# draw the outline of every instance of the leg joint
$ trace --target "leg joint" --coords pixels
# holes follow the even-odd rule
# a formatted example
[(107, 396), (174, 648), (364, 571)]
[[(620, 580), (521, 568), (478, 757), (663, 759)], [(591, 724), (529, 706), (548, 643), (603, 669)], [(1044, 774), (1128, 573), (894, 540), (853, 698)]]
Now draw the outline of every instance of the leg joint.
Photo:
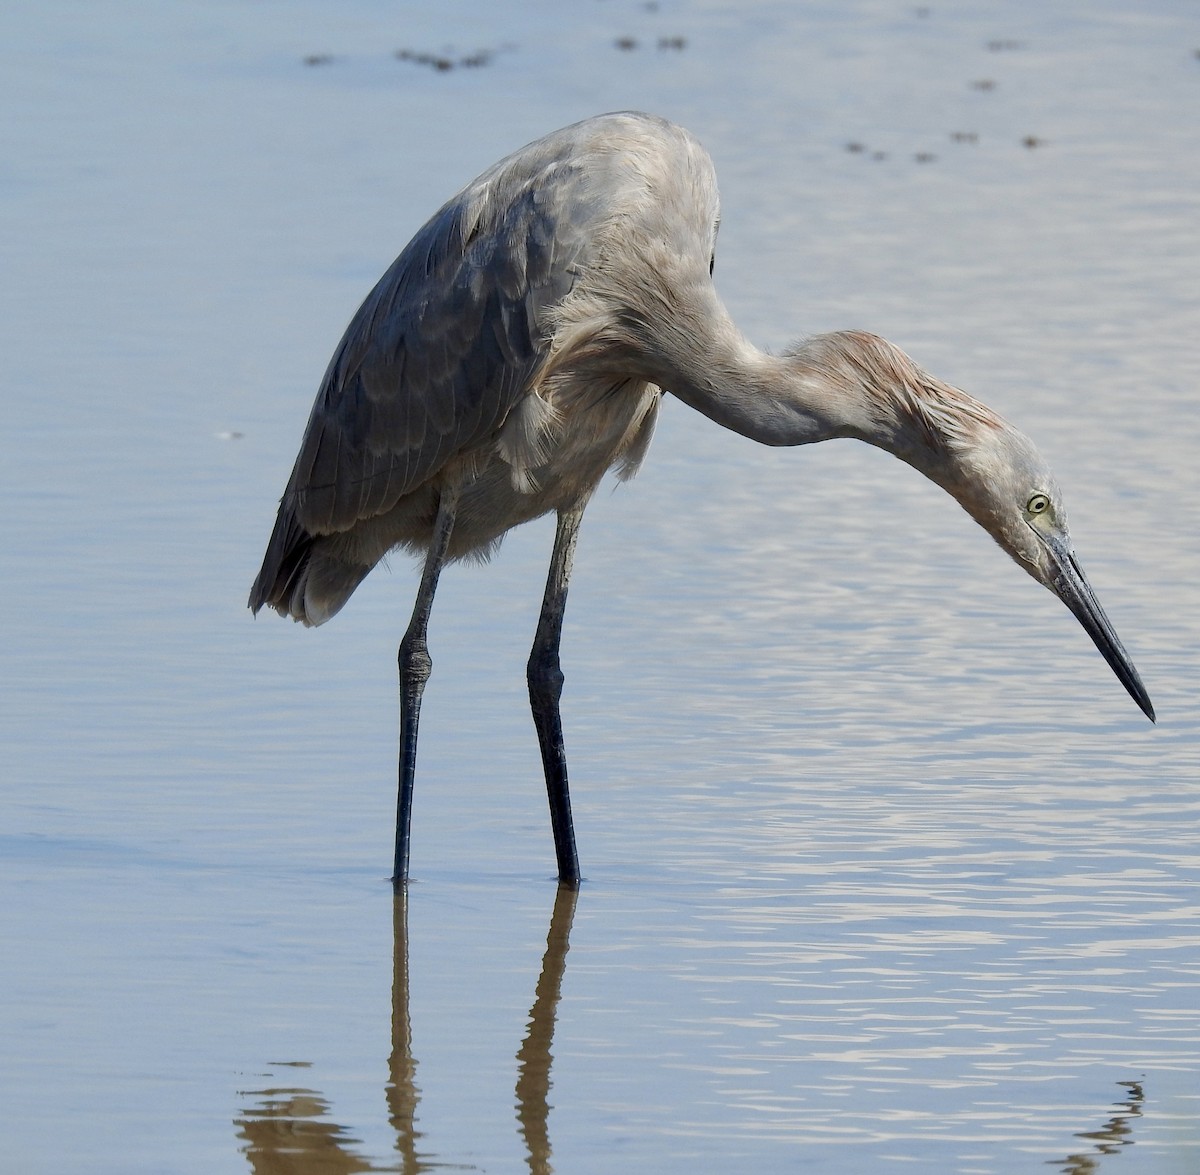
[(527, 663), (527, 679), (531, 701), (536, 706), (557, 705), (561, 697), (565, 680), (558, 657), (553, 650), (541, 651), (535, 650)]
[(429, 679), (432, 669), (432, 661), (423, 635), (408, 633), (399, 647), (398, 664), (402, 687), (410, 685), (422, 686)]

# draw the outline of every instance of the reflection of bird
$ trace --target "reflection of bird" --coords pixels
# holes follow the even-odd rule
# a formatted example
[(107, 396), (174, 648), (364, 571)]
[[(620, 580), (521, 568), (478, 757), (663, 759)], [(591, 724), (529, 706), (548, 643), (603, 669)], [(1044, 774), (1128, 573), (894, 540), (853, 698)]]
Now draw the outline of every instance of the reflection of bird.
[(311, 625), (330, 619), (387, 551), (401, 546), (426, 558), (413, 617), (399, 649), (402, 713), (395, 883), (407, 877), (410, 808), (420, 699), (431, 668), (425, 632), (440, 569), (447, 560), (486, 556), (513, 526), (553, 511), (559, 518), (545, 596), (528, 669), (529, 694), (545, 767), (560, 878), (573, 885), (579, 879), (561, 729), (559, 643), (573, 549), (583, 509), (606, 470), (630, 477), (646, 454), (663, 389), (723, 426), (768, 445), (793, 445), (849, 436), (886, 449), (948, 491), (1026, 571), (1066, 602), (1145, 714), (1154, 717), (1147, 693), (1075, 560), (1058, 485), (1029, 440), (978, 401), (928, 375), (892, 344), (866, 333), (821, 335), (777, 357), (755, 349), (732, 323), (711, 282), (719, 202), (711, 160), (687, 131), (648, 115), (626, 113), (596, 117), (551, 134), (497, 163), (454, 197), (417, 233), (356, 313), (324, 376), (250, 601)]

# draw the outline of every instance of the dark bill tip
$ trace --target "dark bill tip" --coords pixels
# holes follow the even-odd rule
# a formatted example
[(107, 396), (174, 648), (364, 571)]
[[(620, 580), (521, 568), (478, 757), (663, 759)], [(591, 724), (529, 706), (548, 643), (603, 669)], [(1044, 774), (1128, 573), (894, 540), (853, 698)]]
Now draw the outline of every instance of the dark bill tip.
[(1135, 667), (1103, 610), (1073, 552), (1049, 545), (1056, 566), (1050, 585), (1076, 617), (1125, 688), (1142, 711), (1152, 722), (1156, 721), (1154, 707)]

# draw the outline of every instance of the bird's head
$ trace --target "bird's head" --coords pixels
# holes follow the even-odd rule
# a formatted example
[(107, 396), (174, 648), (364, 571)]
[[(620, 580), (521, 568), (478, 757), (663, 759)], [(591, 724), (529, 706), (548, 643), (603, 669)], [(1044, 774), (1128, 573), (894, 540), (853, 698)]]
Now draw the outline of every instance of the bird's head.
[(1058, 483), (1031, 441), (1021, 432), (959, 392), (966, 417), (942, 439), (945, 443), (938, 469), (926, 471), (947, 490), (1022, 568), (1060, 598), (1081, 624), (1131, 696), (1151, 721), (1156, 717), (1149, 696), (1131, 660), (1096, 597), (1076, 557), (1068, 527), (1066, 510)]
[(768, 406), (785, 405), (779, 415), (788, 425), (763, 434), (785, 436), (783, 443), (797, 444), (834, 437), (851, 437), (878, 446), (910, 464), (952, 495), (1020, 566), (1059, 597), (1074, 614), (1139, 707), (1152, 721), (1155, 715), (1148, 694), (1076, 559), (1067, 525), (1066, 512), (1057, 482), (1031, 441), (985, 405), (956, 388), (930, 376), (897, 346), (866, 332), (844, 331), (821, 335), (787, 351), (775, 368), (787, 376), (777, 384), (785, 390), (763, 400)]

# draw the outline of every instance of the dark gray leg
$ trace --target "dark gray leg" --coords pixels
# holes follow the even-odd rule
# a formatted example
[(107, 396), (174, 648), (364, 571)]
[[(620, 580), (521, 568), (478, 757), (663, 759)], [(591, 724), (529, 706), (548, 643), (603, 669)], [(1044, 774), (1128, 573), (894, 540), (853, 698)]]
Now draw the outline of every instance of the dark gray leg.
[(426, 641), (427, 627), (433, 600), (453, 527), (458, 499), (457, 486), (443, 490), (411, 620), (398, 652), (401, 717), (398, 793), (393, 885), (398, 888), (407, 882), (408, 876), (412, 794), (415, 769), (419, 713), (424, 687), (430, 675), (432, 664)]
[(560, 881), (565, 886), (578, 887), (580, 875), (572, 821), (561, 719), (559, 706), (564, 679), (561, 669), (559, 651), (569, 578), (578, 530), (586, 502), (559, 513), (556, 535), (542, 608), (527, 671), (531, 707), (542, 753)]

